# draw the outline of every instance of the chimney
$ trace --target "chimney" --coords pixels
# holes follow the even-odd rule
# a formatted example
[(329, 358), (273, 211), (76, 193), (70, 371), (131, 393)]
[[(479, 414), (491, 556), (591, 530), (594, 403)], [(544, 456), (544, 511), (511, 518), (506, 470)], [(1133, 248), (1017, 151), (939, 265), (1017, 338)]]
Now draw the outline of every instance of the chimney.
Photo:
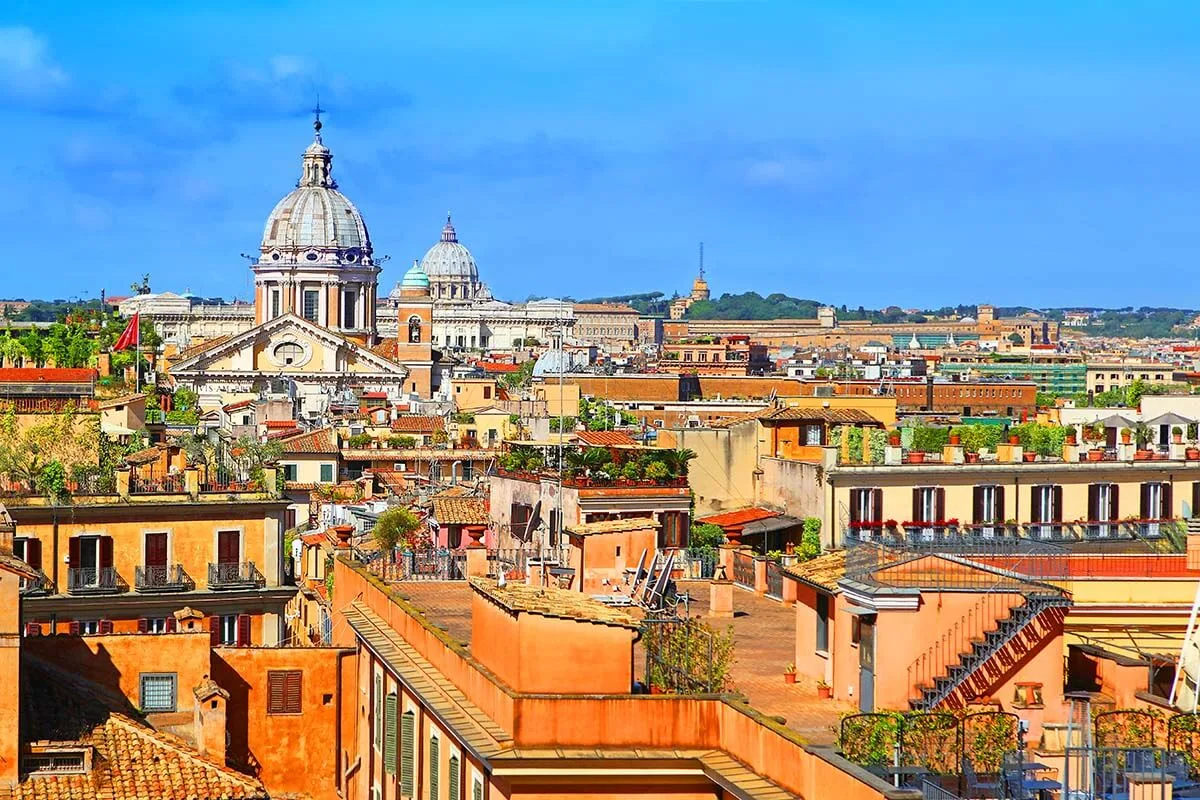
[(229, 694), (206, 675), (194, 689), (196, 701), (194, 708), (194, 735), (196, 748), (200, 755), (205, 756), (222, 766), (226, 764), (226, 737), (227, 733), (226, 710)]
[(4, 505), (0, 503), (0, 555), (5, 555), (9, 556), (13, 555), (13, 547), (15, 531), (15, 524)]

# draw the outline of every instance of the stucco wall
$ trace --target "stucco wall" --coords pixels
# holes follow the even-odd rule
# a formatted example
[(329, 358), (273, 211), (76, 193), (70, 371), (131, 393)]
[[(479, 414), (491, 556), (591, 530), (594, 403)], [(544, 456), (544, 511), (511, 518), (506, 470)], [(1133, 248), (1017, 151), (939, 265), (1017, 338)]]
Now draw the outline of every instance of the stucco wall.
[(695, 512), (697, 516), (704, 516), (756, 505), (755, 472), (757, 465), (758, 440), (757, 423), (744, 423), (725, 428), (702, 429), (681, 429), (675, 432), (678, 447), (693, 450), (697, 456), (689, 465), (688, 478), (690, 486), (695, 495)]
[[(823, 519), (825, 515), (825, 497), (823, 488), (818, 481), (822, 469), (817, 464), (773, 458), (762, 458), (759, 462), (762, 473), (759, 485), (759, 503), (767, 507), (780, 510), (789, 515), (800, 517), (814, 516)], [(833, 532), (828, 526), (822, 525), (822, 540), (827, 548), (834, 543)]]

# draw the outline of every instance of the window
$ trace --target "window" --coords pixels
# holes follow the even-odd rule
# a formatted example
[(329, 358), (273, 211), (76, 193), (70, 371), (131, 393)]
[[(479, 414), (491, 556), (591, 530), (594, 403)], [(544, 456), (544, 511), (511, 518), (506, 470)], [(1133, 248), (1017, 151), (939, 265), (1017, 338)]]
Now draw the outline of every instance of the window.
[(460, 783), (460, 762), (457, 755), (452, 755), (448, 761), (448, 796), (449, 800), (461, 800)]
[(113, 543), (111, 537), (105, 536), (84, 535), (73, 537), (69, 540), (68, 565), (69, 565), (68, 588), (100, 587), (113, 581), (111, 570), (113, 558)]
[(483, 782), (477, 777), (473, 779), (472, 800), (483, 800)]
[(212, 646), (232, 646), (245, 647), (251, 645), (251, 617), (247, 614), (235, 614), (231, 615), (215, 616), (210, 617), (210, 630)]
[(817, 651), (827, 652), (829, 648), (829, 596), (819, 591), (816, 596), (816, 641), (815, 646)]
[(357, 301), (356, 293), (352, 290), (343, 290), (342, 299), (342, 328), (352, 329), (357, 326)]
[(69, 623), (68, 628), (69, 632), (73, 635), (96, 635), (101, 633), (101, 620), (77, 620)]
[(410, 796), (414, 794), (415, 774), (415, 714), (411, 711), (406, 711), (401, 717), (400, 746), (400, 785), (402, 794)]
[(297, 474), (298, 466), (295, 464), (282, 464), (285, 481), (289, 481), (293, 482), (297, 481)]
[(973, 491), (973, 522), (978, 528), (980, 535), (992, 537), (995, 533), (994, 526), (1002, 524), (1004, 519), (1004, 492), (1003, 487), (991, 485), (975, 487)]
[(278, 363), (289, 365), (300, 362), (303, 357), (303, 348), (299, 343), (293, 342), (283, 342), (275, 347), (273, 351), (274, 357)]
[(414, 315), (409, 318), (408, 325), (408, 339), (409, 343), (420, 343), (421, 339), (421, 321), (419, 317)]
[(937, 487), (915, 487), (913, 491), (912, 521), (920, 530), (920, 534), (923, 539), (932, 539), (936, 532), (936, 526), (944, 520), (944, 502), (945, 492), (943, 488)]
[(267, 675), (268, 681), (268, 689), (267, 714), (300, 714), (302, 709), (301, 693), (302, 689), (302, 672), (298, 670), (270, 670)]
[(878, 488), (850, 489), (850, 525), (852, 534), (857, 531), (860, 538), (870, 538), (870, 528), (877, 527), (882, 521), (882, 490)]
[(377, 670), (374, 676), (373, 715), (373, 741), (375, 750), (381, 750), (383, 745), (384, 721), (383, 677), (381, 672)]
[(822, 443), (822, 425), (804, 425), (804, 444), (808, 446), (820, 446)]
[(310, 322), (318, 322), (319, 300), (319, 291), (315, 289), (305, 289), (303, 292), (303, 317)]
[(384, 769), (387, 774), (395, 774), (397, 767), (397, 706), (398, 698), (395, 692), (386, 695), (384, 706), (384, 745), (383, 749), (384, 757)]
[(140, 699), (139, 703), (142, 710), (148, 712), (172, 712), (176, 710), (176, 673), (140, 673)]
[(176, 631), (175, 621), (174, 617), (166, 618), (140, 618), (138, 621), (138, 629), (140, 633), (145, 633), (160, 634)]
[(278, 289), (273, 289), (271, 292), (271, 318), (279, 317), (281, 312), (280, 293)]
[(334, 465), (330, 464), (320, 464), (320, 481), (324, 483), (328, 483), (333, 481), (333, 473)]
[(431, 735), (429, 742), (429, 798), (440, 800), (440, 743), (437, 735)]
[(40, 539), (28, 538), (15, 538), (13, 544), (14, 555), (19, 559), (31, 567), (38, 570), (42, 569), (42, 551)]
[(1042, 538), (1052, 537), (1062, 518), (1062, 486), (1044, 485), (1031, 487), (1031, 512), (1032, 532)]

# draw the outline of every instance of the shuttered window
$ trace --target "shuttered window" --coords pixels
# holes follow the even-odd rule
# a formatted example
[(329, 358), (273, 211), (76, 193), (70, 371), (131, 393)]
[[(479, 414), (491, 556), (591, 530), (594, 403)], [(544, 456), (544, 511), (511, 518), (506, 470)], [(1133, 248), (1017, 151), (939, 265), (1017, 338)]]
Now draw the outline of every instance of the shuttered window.
[(415, 717), (412, 711), (407, 711), (401, 717), (400, 768), (400, 776), (401, 794), (409, 796), (414, 795), (415, 772), (414, 764), (415, 756)]
[(395, 774), (397, 767), (397, 703), (398, 699), (396, 693), (390, 693), (385, 697), (384, 712), (384, 738), (383, 757), (384, 769), (387, 774)]
[(302, 672), (298, 670), (273, 670), (268, 672), (268, 714), (300, 714), (302, 710), (301, 694), (302, 684)]
[(375, 750), (381, 750), (383, 742), (383, 686), (382, 675), (376, 671), (374, 678), (373, 713), (372, 725), (373, 727), (373, 742)]
[(440, 800), (439, 786), (440, 772), (440, 748), (439, 739), (435, 736), (431, 736), (429, 744), (429, 762), (430, 766), (429, 775), (429, 787), (431, 800)]
[(449, 800), (461, 800), (460, 787), (460, 762), (457, 756), (451, 756), (448, 762), (448, 796)]
[(472, 800), (483, 800), (483, 782), (477, 778), (473, 780)]

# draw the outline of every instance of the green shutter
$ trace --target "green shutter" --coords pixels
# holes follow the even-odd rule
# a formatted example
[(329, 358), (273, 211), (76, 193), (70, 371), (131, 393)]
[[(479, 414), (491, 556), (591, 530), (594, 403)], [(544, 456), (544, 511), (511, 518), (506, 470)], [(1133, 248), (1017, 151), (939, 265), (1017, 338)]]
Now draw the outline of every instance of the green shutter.
[(396, 729), (397, 717), (397, 694), (389, 693), (385, 698), (384, 731), (384, 745), (383, 749), (384, 769), (387, 774), (395, 774), (397, 765), (397, 733)]
[(400, 766), (400, 775), (401, 793), (411, 797), (414, 793), (414, 782), (415, 720), (413, 713), (409, 711), (404, 713), (401, 717)]
[(483, 800), (483, 782), (477, 778), (473, 781), (473, 800)]
[(439, 789), (440, 766), (439, 740), (435, 737), (431, 737), (429, 753), (430, 761), (430, 773), (429, 777), (430, 797), (431, 800), (440, 800)]
[(460, 789), (459, 760), (456, 756), (452, 756), (449, 760), (449, 773), (448, 778), (449, 800), (461, 800), (460, 795)]
[(333, 481), (333, 465), (329, 464), (322, 464), (320, 467), (320, 480), (327, 483)]
[(382, 749), (383, 714), (382, 697), (383, 699), (382, 682), (382, 675), (376, 674), (374, 678), (374, 696), (373, 700), (374, 712), (372, 723), (374, 743), (374, 749)]

